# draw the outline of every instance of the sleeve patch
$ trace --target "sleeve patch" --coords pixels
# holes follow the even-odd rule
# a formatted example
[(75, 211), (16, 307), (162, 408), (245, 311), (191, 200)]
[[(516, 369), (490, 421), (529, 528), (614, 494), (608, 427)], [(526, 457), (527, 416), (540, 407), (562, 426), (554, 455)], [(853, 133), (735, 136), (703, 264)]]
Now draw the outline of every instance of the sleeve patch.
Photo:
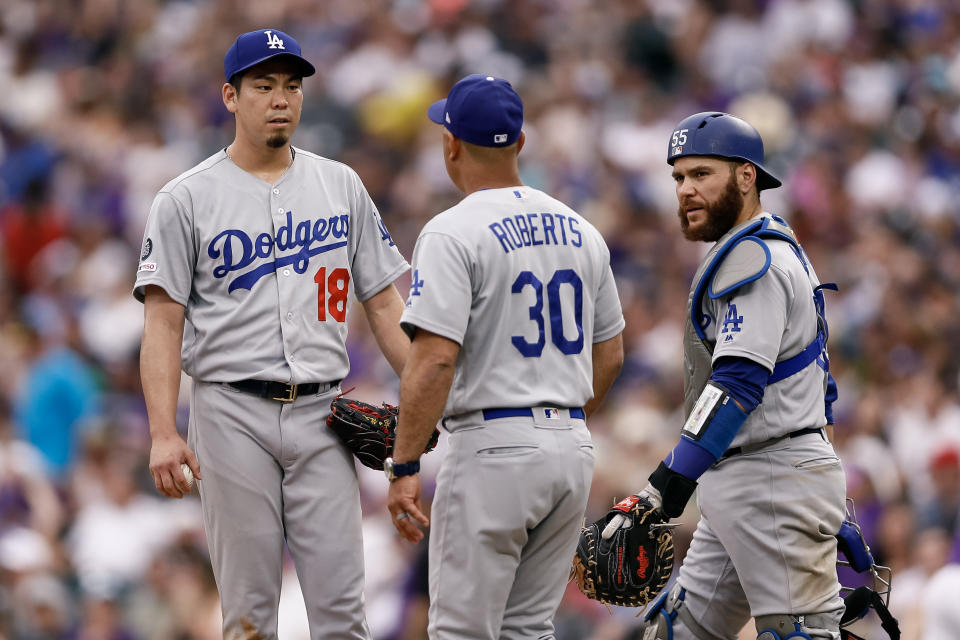
[(411, 280), (407, 304), (407, 306), (411, 306), (413, 296), (421, 296), (421, 290), (425, 283), (425, 282), (420, 276), (419, 269), (414, 269)]
[(728, 304), (726, 313), (725, 313), (722, 325), (721, 335), (726, 334), (723, 339), (724, 343), (733, 341), (735, 337), (734, 334), (741, 332), (741, 325), (744, 321), (744, 316), (739, 314), (735, 303), (731, 300)]

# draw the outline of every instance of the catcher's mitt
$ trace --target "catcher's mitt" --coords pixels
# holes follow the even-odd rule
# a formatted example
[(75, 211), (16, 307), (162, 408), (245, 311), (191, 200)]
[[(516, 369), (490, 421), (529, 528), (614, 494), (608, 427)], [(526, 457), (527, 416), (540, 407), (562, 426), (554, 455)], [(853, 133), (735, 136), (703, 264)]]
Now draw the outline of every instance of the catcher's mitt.
[[(337, 435), (343, 443), (357, 458), (364, 465), (375, 470), (382, 470), (385, 459), (392, 455), (399, 407), (383, 403), (380, 407), (346, 397), (338, 396), (331, 404), (331, 411), (326, 423)], [(440, 430), (435, 429), (424, 452), (429, 452), (437, 445)]]
[[(602, 518), (582, 529), (573, 562), (572, 574), (581, 590), (587, 597), (604, 603), (632, 607), (641, 607), (654, 599), (667, 583), (673, 569), (674, 557), (672, 528), (660, 510), (654, 508), (646, 498), (634, 495), (620, 502)], [(620, 513), (630, 517), (630, 523), (617, 529), (609, 539), (602, 539), (601, 533), (612, 518)]]

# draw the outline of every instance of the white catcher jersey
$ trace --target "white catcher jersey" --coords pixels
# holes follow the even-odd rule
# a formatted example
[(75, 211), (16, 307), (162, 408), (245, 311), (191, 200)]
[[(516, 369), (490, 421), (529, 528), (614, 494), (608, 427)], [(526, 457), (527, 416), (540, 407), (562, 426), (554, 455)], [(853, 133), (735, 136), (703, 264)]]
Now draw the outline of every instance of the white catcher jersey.
[(462, 345), (444, 415), (448, 416), (485, 408), (547, 406), (580, 407), (593, 396), (592, 344), (614, 338), (625, 326), (609, 260), (609, 251), (597, 229), (573, 210), (539, 190), (523, 186), (476, 191), (430, 221), (421, 232), (414, 251), (412, 282), (401, 325), (411, 336), (417, 327), (445, 337)]
[(355, 172), (345, 165), (296, 148), (291, 166), (275, 184), (270, 184), (237, 167), (222, 150), (165, 185), (155, 198), (147, 222), (133, 295), (142, 301), (146, 285), (160, 285), (173, 300), (185, 306), (186, 325), (182, 351), (183, 368), (192, 378), (216, 382), (256, 379), (296, 383), (333, 381), (345, 377), (350, 367), (345, 345), (350, 294), (362, 302), (382, 290), (409, 268), (393, 242), (377, 210)]

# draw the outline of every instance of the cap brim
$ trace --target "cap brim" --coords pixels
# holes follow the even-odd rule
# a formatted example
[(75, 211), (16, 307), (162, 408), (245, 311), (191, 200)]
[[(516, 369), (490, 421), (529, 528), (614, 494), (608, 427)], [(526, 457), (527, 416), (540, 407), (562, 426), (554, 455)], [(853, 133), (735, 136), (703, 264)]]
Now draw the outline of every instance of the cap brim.
[(438, 124), (445, 124), (445, 106), (447, 102), (446, 98), (434, 102), (428, 109), (427, 114), (429, 119)]
[(262, 57), (241, 68), (234, 71), (234, 74), (246, 72), (253, 67), (268, 60), (280, 57), (285, 57), (295, 60), (299, 65), (301, 69), (301, 77), (307, 77), (315, 74), (316, 70), (312, 64), (302, 57), (296, 54), (285, 52), (281, 52)]

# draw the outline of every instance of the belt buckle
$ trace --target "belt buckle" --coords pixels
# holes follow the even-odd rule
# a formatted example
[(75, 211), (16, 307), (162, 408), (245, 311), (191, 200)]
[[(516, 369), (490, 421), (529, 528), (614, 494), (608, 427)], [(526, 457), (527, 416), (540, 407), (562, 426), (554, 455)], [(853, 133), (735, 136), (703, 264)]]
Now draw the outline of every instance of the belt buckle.
[(292, 384), (287, 386), (286, 395), (282, 396), (276, 396), (272, 398), (273, 400), (286, 403), (290, 403), (295, 401), (297, 397), (298, 385)]

